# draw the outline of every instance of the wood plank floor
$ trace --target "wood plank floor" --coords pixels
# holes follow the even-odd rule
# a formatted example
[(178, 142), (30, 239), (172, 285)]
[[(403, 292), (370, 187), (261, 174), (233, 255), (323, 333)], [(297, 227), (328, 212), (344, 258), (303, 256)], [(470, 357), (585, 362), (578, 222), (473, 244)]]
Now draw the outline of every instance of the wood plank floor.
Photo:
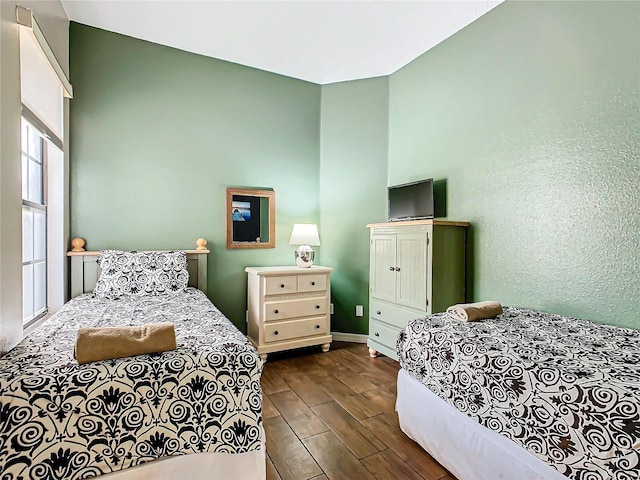
[(366, 345), (334, 341), (329, 352), (323, 353), (317, 348), (270, 354), (262, 375), (263, 401), (263, 415), (267, 447), (267, 480), (362, 480), (366, 479), (391, 480), (454, 480), (456, 479), (400, 430), (395, 410), (396, 380), (399, 364), (388, 357), (370, 358)]

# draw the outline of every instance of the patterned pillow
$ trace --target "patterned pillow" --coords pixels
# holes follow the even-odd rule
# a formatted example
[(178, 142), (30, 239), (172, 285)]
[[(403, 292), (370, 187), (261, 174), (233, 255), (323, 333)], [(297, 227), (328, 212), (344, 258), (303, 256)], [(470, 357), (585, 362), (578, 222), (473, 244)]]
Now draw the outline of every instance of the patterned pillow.
[(101, 272), (93, 293), (96, 298), (116, 299), (124, 295), (138, 295), (138, 296), (167, 294), (182, 291), (188, 286), (189, 275), (187, 269), (187, 259), (184, 251), (168, 251), (164, 252), (152, 251), (130, 251), (104, 250), (98, 255), (97, 262)]

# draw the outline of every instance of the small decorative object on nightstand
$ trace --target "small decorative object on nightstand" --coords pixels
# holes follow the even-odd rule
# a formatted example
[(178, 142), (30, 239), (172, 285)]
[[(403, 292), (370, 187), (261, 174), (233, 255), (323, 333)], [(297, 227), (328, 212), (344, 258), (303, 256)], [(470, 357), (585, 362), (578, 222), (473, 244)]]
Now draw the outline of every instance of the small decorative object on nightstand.
[(313, 264), (314, 256), (314, 252), (311, 246), (319, 246), (320, 243), (317, 226), (316, 224), (294, 224), (293, 230), (289, 242), (290, 245), (299, 245), (298, 249), (295, 252), (296, 265), (300, 268), (309, 268)]
[(321, 345), (323, 353), (329, 350), (332, 339), (330, 332), (330, 278), (331, 268), (318, 266), (301, 269), (293, 266), (281, 267), (247, 267), (248, 279), (247, 317), (248, 327), (248, 337), (264, 361), (268, 353), (308, 346)]

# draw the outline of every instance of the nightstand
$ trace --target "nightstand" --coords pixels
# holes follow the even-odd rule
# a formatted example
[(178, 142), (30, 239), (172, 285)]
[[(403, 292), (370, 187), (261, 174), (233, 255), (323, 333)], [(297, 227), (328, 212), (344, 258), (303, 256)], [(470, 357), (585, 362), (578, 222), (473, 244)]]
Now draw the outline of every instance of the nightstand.
[(295, 266), (263, 267), (246, 267), (244, 271), (248, 273), (247, 321), (248, 325), (248, 337), (264, 361), (268, 353), (321, 344), (323, 353), (329, 350), (332, 339), (330, 332), (330, 280), (331, 268), (313, 265), (309, 268), (299, 268)]

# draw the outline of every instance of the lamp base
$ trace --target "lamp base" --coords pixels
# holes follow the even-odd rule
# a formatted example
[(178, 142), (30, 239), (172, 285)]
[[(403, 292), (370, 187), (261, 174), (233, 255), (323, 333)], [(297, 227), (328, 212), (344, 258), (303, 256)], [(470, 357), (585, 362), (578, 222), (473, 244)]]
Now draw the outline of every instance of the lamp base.
[(296, 265), (300, 268), (310, 268), (313, 263), (315, 253), (311, 247), (307, 245), (302, 245), (295, 251), (295, 255)]

